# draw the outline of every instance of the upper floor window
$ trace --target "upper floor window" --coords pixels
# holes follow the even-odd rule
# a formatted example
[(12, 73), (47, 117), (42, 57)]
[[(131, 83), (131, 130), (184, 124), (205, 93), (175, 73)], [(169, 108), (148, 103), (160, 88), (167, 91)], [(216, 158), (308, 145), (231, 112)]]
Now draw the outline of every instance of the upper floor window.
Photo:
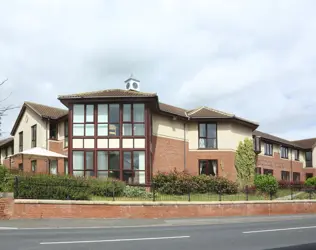
[(49, 139), (51, 139), (56, 140), (58, 136), (57, 135), (58, 131), (58, 127), (57, 123), (53, 122), (51, 124), (50, 122), (49, 133)]
[(23, 150), (23, 131), (19, 132), (19, 152), (22, 152)]
[(217, 125), (214, 123), (200, 123), (199, 126), (199, 148), (207, 148), (216, 149), (217, 147)]
[(65, 121), (64, 124), (64, 146), (65, 148), (68, 147), (68, 121)]
[(311, 151), (308, 151), (305, 153), (306, 161), (312, 161), (312, 152)]
[(37, 125), (33, 125), (31, 128), (31, 145), (32, 149), (34, 147), (36, 147), (37, 135)]
[(94, 105), (75, 104), (73, 108), (73, 136), (94, 136)]
[(295, 159), (297, 161), (299, 161), (299, 150), (297, 149), (293, 149), (294, 160)]
[(144, 104), (123, 104), (123, 126), (122, 135), (125, 136), (144, 136), (145, 134), (145, 111)]
[(264, 153), (265, 155), (272, 156), (273, 154), (273, 145), (270, 143), (264, 143)]
[(283, 146), (281, 146), (281, 158), (289, 159), (288, 158), (288, 148)]

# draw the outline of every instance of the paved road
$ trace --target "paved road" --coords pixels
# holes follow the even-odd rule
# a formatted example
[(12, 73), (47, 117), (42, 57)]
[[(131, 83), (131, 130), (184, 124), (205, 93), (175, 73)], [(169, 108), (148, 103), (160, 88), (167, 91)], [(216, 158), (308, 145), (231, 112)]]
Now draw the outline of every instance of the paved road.
[[(312, 250), (316, 250), (316, 215), (307, 216), (265, 217), (213, 219), (205, 218), (198, 219), (152, 220), (85, 220), (63, 220), (45, 220), (0, 222), (0, 250), (51, 250), (55, 249), (64, 250), (76, 250), (80, 249), (99, 250), (109, 249), (113, 250), (142, 249), (159, 250), (163, 249), (178, 250), (227, 250), (231, 249), (238, 250)], [(120, 222), (118, 227), (115, 222)]]

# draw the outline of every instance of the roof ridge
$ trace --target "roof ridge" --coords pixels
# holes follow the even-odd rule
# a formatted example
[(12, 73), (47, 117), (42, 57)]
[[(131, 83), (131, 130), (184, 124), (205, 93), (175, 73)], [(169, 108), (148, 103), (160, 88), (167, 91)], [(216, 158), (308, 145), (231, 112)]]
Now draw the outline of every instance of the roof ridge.
[(234, 114), (221, 111), (207, 106), (203, 106), (204, 108), (217, 113), (233, 117), (234, 116), (236, 116)]
[(189, 111), (188, 113), (188, 117), (189, 116), (199, 111), (205, 107), (203, 106), (201, 106), (199, 107)]
[[(61, 110), (62, 111), (69, 111), (66, 109), (56, 107), (43, 104), (39, 103), (32, 102), (28, 101), (23, 102), (28, 105), (40, 105), (46, 107), (57, 109)], [(33, 106), (32, 108), (34, 108)]]

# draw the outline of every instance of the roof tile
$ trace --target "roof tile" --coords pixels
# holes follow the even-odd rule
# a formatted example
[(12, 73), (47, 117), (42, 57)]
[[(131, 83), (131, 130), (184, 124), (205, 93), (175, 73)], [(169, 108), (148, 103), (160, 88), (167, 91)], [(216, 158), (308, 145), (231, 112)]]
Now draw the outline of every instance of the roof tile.
[(68, 110), (58, 108), (40, 104), (35, 103), (31, 102), (25, 102), (26, 107), (27, 106), (40, 115), (40, 116), (45, 117), (52, 119), (57, 119), (62, 117), (68, 114)]
[(316, 138), (308, 138), (310, 139), (297, 140), (292, 142), (294, 143), (301, 146), (303, 148), (308, 149), (312, 149), (314, 146), (316, 142)]

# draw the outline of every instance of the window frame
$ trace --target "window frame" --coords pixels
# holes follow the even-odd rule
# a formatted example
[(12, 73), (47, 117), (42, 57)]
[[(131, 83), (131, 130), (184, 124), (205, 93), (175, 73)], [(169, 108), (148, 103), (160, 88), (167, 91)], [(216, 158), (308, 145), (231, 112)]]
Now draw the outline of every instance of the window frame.
[(264, 155), (267, 156), (273, 156), (273, 144), (268, 142), (264, 142)]
[(32, 126), (31, 127), (31, 148), (33, 148), (37, 146), (37, 124), (36, 124)]
[(19, 152), (23, 152), (23, 131), (20, 131), (19, 134)]
[(281, 171), (281, 180), (284, 181), (290, 181), (291, 180), (290, 171), (282, 170)]
[[(289, 149), (289, 148), (285, 146), (281, 146), (280, 149), (280, 158), (285, 159), (289, 159), (288, 155), (289, 151), (288, 153)], [(285, 156), (283, 156), (282, 151), (283, 148), (285, 151)]]
[(300, 159), (299, 154), (300, 156), (300, 151), (298, 149), (294, 149), (293, 148), (292, 153), (293, 151), (297, 153), (296, 155), (294, 152), (294, 159), (295, 161), (299, 161)]
[(69, 140), (69, 126), (68, 126), (69, 124), (67, 119), (65, 122), (64, 120), (64, 148), (68, 148)]
[[(217, 150), (218, 148), (218, 126), (217, 122), (199, 122), (198, 125), (198, 149), (203, 150)], [(208, 125), (215, 125), (215, 133), (216, 137), (208, 137)], [(208, 140), (213, 140), (215, 139), (216, 146), (214, 147), (208, 147)], [(201, 131), (200, 127), (203, 123), (205, 126), (205, 131), (206, 135), (205, 136), (201, 136)], [(206, 140), (206, 144), (204, 149), (204, 147), (201, 147), (200, 140), (202, 139)]]
[(255, 175), (261, 175), (262, 173), (262, 168), (260, 167), (255, 167)]
[[(210, 176), (218, 176), (218, 161), (219, 163), (218, 159), (199, 159), (198, 162), (198, 171), (199, 175), (201, 175), (200, 172), (200, 165), (204, 160), (206, 163), (206, 164), (207, 168), (206, 166), (207, 172), (206, 170), (207, 174), (205, 175)], [(210, 174), (211, 170), (210, 172), (210, 167), (212, 167), (212, 163), (210, 162), (215, 161), (216, 161), (216, 171), (215, 175)]]
[[(301, 173), (299, 172), (293, 172), (293, 174), (292, 178), (293, 182), (300, 182), (301, 180)], [(295, 178), (296, 180), (295, 175), (300, 177), (298, 179), (300, 180), (297, 180), (299, 181), (295, 180)]]
[[(305, 154), (305, 160), (308, 161), (312, 161), (312, 151), (306, 151)], [(310, 153), (310, 159), (307, 159), (307, 154)]]
[[(264, 175), (271, 174), (273, 177), (274, 173), (273, 169), (267, 169), (263, 168), (263, 170), (262, 174)], [(269, 173), (266, 173), (267, 172)]]
[(32, 160), (31, 163), (31, 172), (36, 173), (37, 165), (37, 160)]
[[(76, 170), (73, 166), (72, 170), (72, 175), (80, 177), (86, 177), (86, 176), (90, 177), (92, 176), (90, 175), (86, 175), (86, 172), (90, 172), (93, 171), (94, 175), (91, 175), (93, 176), (97, 176), (95, 175), (96, 171), (96, 166), (95, 153), (96, 151), (92, 149), (87, 150), (87, 149), (84, 150), (80, 149), (75, 149), (77, 150), (73, 150), (72, 153), (71, 158), (72, 156), (72, 161), (73, 163), (74, 152), (83, 152), (83, 170)], [(87, 153), (92, 153), (93, 165), (92, 163), (93, 167), (92, 169), (87, 169)], [(73, 173), (76, 172), (83, 172), (83, 175), (74, 175)]]
[[(49, 124), (49, 140), (58, 140), (58, 123), (55, 121), (51, 121)], [(54, 139), (53, 136), (51, 134), (52, 128), (51, 130), (51, 125), (54, 125), (56, 129), (56, 133), (55, 131), (56, 135)]]

